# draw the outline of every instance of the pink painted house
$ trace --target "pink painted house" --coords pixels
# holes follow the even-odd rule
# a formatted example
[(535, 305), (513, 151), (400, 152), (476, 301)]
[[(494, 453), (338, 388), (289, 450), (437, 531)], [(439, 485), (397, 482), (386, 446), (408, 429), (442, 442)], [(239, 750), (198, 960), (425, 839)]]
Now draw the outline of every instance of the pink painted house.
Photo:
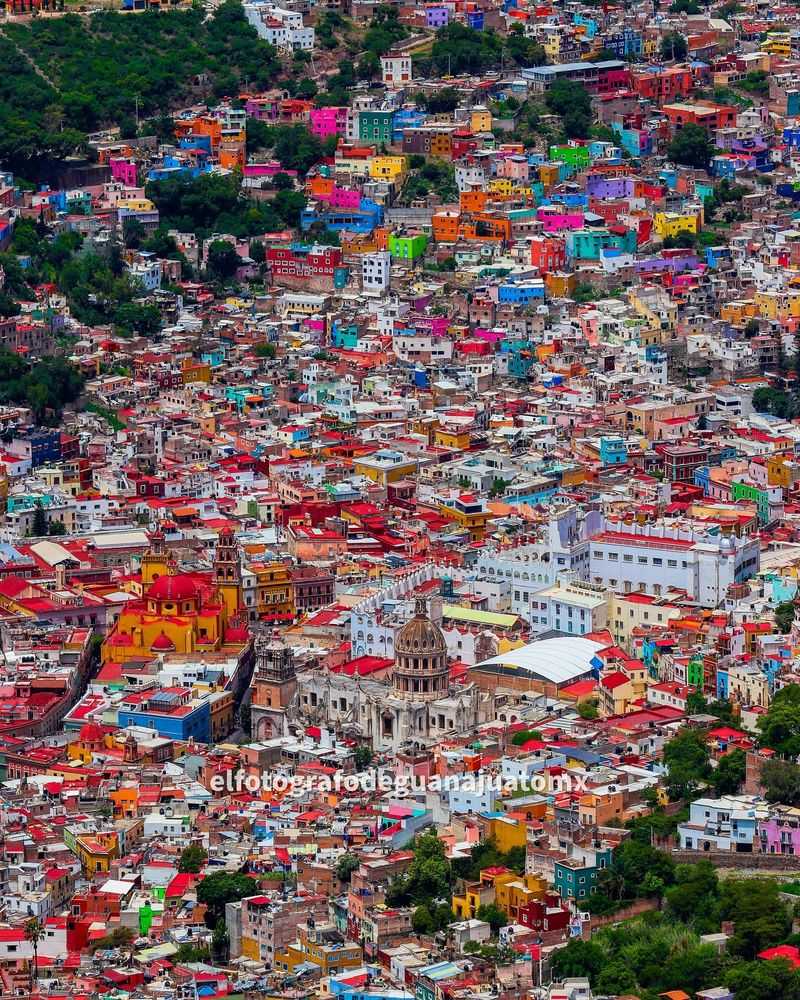
[(530, 174), (530, 166), (527, 157), (516, 154), (512, 154), (497, 160), (496, 171), (497, 176), (510, 179), (521, 182), (528, 181)]
[(109, 165), (112, 179), (121, 183), (127, 186), (135, 186), (137, 182), (137, 165), (135, 161), (127, 159), (118, 159), (110, 158)]
[(309, 116), (311, 132), (323, 140), (333, 136), (346, 134), (348, 107), (332, 106), (312, 109)]

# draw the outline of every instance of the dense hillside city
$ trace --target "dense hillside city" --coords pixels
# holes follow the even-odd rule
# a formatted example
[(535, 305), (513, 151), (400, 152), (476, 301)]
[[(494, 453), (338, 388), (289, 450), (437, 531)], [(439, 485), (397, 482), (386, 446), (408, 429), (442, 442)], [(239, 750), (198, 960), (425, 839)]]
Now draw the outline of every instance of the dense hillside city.
[(800, 1000), (800, 7), (771, 0), (424, 0), (0, 0), (0, 1000)]

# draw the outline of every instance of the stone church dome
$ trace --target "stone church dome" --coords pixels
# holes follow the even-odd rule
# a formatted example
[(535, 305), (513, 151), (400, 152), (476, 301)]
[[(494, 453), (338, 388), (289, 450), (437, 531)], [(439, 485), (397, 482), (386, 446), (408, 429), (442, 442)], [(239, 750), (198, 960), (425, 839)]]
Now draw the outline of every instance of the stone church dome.
[(428, 701), (447, 696), (449, 684), (449, 673), (446, 642), (442, 630), (429, 619), (425, 599), (417, 599), (414, 617), (399, 630), (395, 642), (395, 669), (393, 679), (393, 690), (396, 695), (418, 701)]
[(403, 655), (446, 654), (446, 644), (444, 636), (440, 628), (431, 621), (427, 614), (424, 598), (416, 601), (415, 615), (398, 632), (395, 644), (395, 656)]

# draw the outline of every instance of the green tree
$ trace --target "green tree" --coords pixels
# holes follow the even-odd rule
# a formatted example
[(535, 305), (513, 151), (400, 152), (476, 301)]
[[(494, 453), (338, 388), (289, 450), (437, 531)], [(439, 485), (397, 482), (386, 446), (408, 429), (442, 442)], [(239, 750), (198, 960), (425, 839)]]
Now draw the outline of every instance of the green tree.
[(161, 314), (157, 305), (150, 303), (124, 302), (114, 311), (114, 324), (118, 332), (124, 336), (136, 335), (147, 337), (154, 337), (161, 330)]
[(668, 146), (667, 155), (675, 163), (700, 169), (708, 170), (711, 157), (714, 152), (714, 146), (707, 130), (701, 126), (693, 123), (688, 123), (676, 133)]
[(508, 924), (508, 916), (496, 903), (482, 904), (478, 909), (476, 915), (477, 919), (485, 922), (490, 925), (492, 935), (497, 935), (500, 929)]
[(791, 631), (791, 627), (796, 615), (796, 609), (793, 601), (787, 601), (779, 603), (775, 610), (775, 621), (780, 633), (787, 634)]
[(188, 845), (182, 852), (179, 859), (178, 868), (178, 872), (196, 874), (200, 872), (207, 859), (208, 855), (204, 848), (198, 845)]
[(686, 38), (680, 32), (672, 31), (666, 34), (662, 37), (660, 49), (663, 60), (682, 61), (686, 58), (688, 50), (688, 46)]
[(435, 834), (422, 834), (416, 838), (413, 844), (414, 858), (405, 874), (392, 881), (387, 892), (387, 901), (388, 905), (430, 904), (436, 900), (450, 898), (451, 867), (446, 857), (444, 845)]
[(711, 773), (709, 749), (704, 734), (699, 730), (684, 728), (665, 747), (663, 757), (667, 770), (667, 790), (673, 800), (689, 797), (701, 783), (707, 780)]
[(717, 794), (721, 796), (737, 794), (745, 780), (746, 758), (744, 751), (736, 748), (727, 753), (721, 758), (717, 767), (714, 771), (712, 780)]
[(597, 719), (599, 715), (597, 698), (585, 699), (577, 704), (577, 711), (580, 717), (585, 720), (593, 720)]
[(197, 898), (199, 903), (205, 904), (207, 908), (206, 925), (211, 928), (215, 928), (219, 921), (224, 919), (225, 907), (228, 902), (234, 902), (251, 895), (255, 895), (258, 889), (258, 883), (253, 879), (243, 874), (226, 872), (222, 871), (209, 874), (197, 885)]
[(34, 506), (34, 512), (31, 532), (34, 537), (42, 537), (48, 535), (48, 520), (43, 503), (40, 499), (37, 499)]
[(217, 240), (211, 243), (207, 259), (207, 270), (212, 277), (223, 282), (228, 280), (234, 276), (242, 261), (236, 251), (235, 247), (226, 241)]
[(179, 946), (177, 951), (172, 960), (177, 964), (203, 962), (201, 963), (209, 963), (212, 958), (211, 951), (208, 947), (186, 942)]
[(229, 943), (229, 937), (225, 921), (221, 918), (217, 922), (213, 930), (211, 951), (213, 956), (217, 962), (223, 963), (228, 959)]
[(347, 853), (343, 855), (338, 859), (336, 867), (336, 876), (339, 881), (349, 883), (353, 872), (357, 870), (360, 865), (360, 859), (355, 855)]
[(624, 899), (634, 899), (643, 896), (661, 896), (666, 886), (673, 884), (675, 876), (675, 865), (670, 856), (644, 843), (629, 839), (621, 843), (615, 850), (610, 865), (600, 873), (598, 880), (598, 892), (603, 892), (611, 898)]
[(501, 39), (493, 30), (476, 30), (453, 21), (438, 31), (431, 52), (431, 65), (441, 73), (459, 74), (464, 73), (480, 74), (486, 70), (500, 65), (504, 47)]
[(421, 904), (415, 908), (412, 917), (412, 928), (416, 934), (429, 935), (433, 933), (434, 929), (434, 921), (427, 905)]
[(104, 950), (124, 949), (131, 945), (136, 936), (132, 928), (122, 926), (116, 928), (109, 934), (92, 942), (90, 948), (92, 952)]
[(760, 744), (785, 757), (796, 758), (800, 755), (800, 685), (790, 684), (777, 691), (774, 696), (766, 713), (758, 718), (757, 725), (760, 731)]
[(38, 980), (38, 946), (45, 933), (43, 924), (36, 917), (26, 920), (23, 928), (25, 940), (31, 944), (33, 953), (33, 962), (31, 968), (30, 982), (32, 991), (34, 985)]
[(550, 111), (561, 116), (565, 132), (568, 138), (586, 138), (589, 134), (592, 121), (591, 99), (584, 86), (574, 81), (564, 80), (557, 80), (546, 94), (545, 101)]
[(734, 933), (728, 943), (728, 953), (752, 961), (759, 952), (782, 941), (788, 933), (791, 926), (791, 919), (787, 908), (780, 898), (780, 886), (775, 880), (764, 878), (731, 879), (723, 880), (721, 891), (720, 910), (722, 919), (734, 921)]
[(569, 942), (566, 947), (556, 950), (553, 955), (552, 968), (554, 978), (558, 980), (576, 977), (588, 977), (592, 982), (596, 982), (597, 977), (607, 960), (605, 953), (599, 945), (592, 941), (585, 941), (578, 939)]
[(791, 407), (791, 400), (787, 393), (770, 387), (760, 387), (753, 392), (753, 407), (758, 412), (771, 414), (783, 418), (788, 417)]
[(145, 237), (145, 230), (143, 224), (137, 219), (132, 217), (124, 219), (122, 228), (125, 247), (129, 249), (137, 249), (141, 247)]
[(521, 730), (514, 734), (511, 739), (512, 746), (523, 746), (529, 741), (542, 739), (541, 733), (536, 730)]
[(760, 770), (760, 783), (764, 791), (764, 796), (767, 801), (792, 806), (800, 806), (800, 768), (793, 762), (776, 758), (763, 761)]
[(786, 960), (769, 960), (771, 961), (740, 962), (732, 966), (725, 972), (724, 983), (733, 993), (737, 1000), (796, 1000), (800, 1000), (800, 975)]
[(707, 860), (700, 860), (696, 864), (678, 865), (675, 872), (675, 885), (666, 890), (665, 895), (668, 913), (676, 919), (688, 924), (694, 920), (716, 912), (719, 907), (719, 881), (713, 864)]
[(630, 993), (636, 988), (636, 978), (631, 968), (621, 960), (616, 960), (606, 965), (597, 977), (596, 987), (602, 994), (611, 995), (618, 995)]
[(460, 100), (459, 92), (454, 87), (446, 87), (428, 96), (423, 97), (426, 109), (432, 114), (450, 114), (458, 107)]
[(256, 357), (268, 359), (275, 359), (277, 352), (276, 344), (269, 343), (260, 343), (255, 346), (254, 352)]
[(354, 754), (354, 763), (357, 771), (363, 771), (371, 765), (373, 758), (372, 750), (365, 744), (359, 744), (356, 748)]

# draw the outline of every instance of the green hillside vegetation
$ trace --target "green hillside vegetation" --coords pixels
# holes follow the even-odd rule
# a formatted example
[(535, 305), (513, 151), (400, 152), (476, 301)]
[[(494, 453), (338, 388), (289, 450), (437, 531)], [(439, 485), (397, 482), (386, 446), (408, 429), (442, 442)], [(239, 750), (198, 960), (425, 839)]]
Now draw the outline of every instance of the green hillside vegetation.
[[(0, 160), (23, 175), (28, 164), (48, 155), (62, 155), (80, 144), (81, 134), (113, 123), (134, 126), (137, 98), (140, 116), (158, 116), (197, 96), (234, 96), (245, 86), (263, 90), (274, 84), (283, 69), (274, 48), (259, 38), (245, 18), (239, 2), (227, 0), (207, 22), (203, 10), (148, 12), (134, 16), (105, 11), (84, 19), (74, 13), (60, 18), (4, 26), (9, 39), (0, 38), (0, 60), (6, 72), (0, 76)], [(14, 42), (30, 56), (46, 79), (42, 78), (14, 47)]]

